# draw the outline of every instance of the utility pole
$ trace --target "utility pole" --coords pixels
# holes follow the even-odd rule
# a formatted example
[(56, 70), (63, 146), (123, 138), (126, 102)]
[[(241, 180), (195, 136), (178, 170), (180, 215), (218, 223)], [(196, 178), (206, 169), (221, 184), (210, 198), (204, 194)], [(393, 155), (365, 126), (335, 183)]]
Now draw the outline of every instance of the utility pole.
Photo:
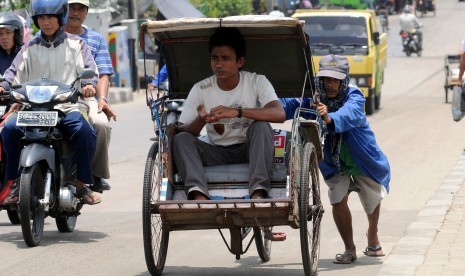
[[(128, 30), (131, 34), (128, 39), (130, 59), (131, 71), (132, 87), (133, 91), (138, 91), (139, 87), (138, 72), (137, 62), (136, 45), (136, 40), (138, 31), (137, 20), (138, 14), (137, 16), (137, 11), (136, 0), (128, 0), (128, 19), (130, 19), (130, 23), (128, 28), (132, 28), (132, 30)], [(136, 27), (131, 25), (136, 24)], [(136, 30), (136, 33), (132, 33)]]

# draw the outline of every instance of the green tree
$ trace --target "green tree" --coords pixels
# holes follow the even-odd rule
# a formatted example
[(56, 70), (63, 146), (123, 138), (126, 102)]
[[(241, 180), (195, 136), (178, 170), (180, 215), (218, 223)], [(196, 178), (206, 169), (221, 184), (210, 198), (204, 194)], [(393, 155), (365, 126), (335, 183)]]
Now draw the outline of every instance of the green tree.
[(0, 10), (3, 11), (11, 11), (21, 9), (29, 9), (29, 6), (30, 0), (0, 0)]
[(191, 4), (192, 3), (204, 14), (208, 17), (212, 17), (217, 18), (235, 15), (241, 15), (250, 14), (252, 11), (252, 0), (233, 0), (235, 1), (227, 0), (191, 0)]

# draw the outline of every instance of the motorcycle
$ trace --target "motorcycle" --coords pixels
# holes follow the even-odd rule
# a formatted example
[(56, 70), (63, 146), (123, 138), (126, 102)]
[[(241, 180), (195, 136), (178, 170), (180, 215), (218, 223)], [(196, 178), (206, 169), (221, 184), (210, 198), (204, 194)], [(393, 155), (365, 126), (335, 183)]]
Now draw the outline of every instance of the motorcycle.
[(95, 74), (93, 70), (87, 69), (69, 85), (48, 79), (33, 80), (22, 84), (14, 85), (0, 97), (23, 104), (23, 110), (18, 112), (16, 124), (24, 129), (24, 136), (21, 141), (21, 149), (19, 169), (21, 173), (18, 209), (24, 242), (30, 247), (38, 246), (42, 238), (45, 216), (54, 217), (59, 232), (70, 232), (74, 231), (76, 220), (85, 201), (76, 197), (76, 164), (74, 160), (74, 150), (69, 138), (64, 136), (57, 126), (66, 115), (59, 110), (54, 109), (54, 105), (66, 103), (77, 103), (81, 91), (74, 84), (81, 79), (92, 78)]
[(401, 31), (400, 34), (402, 38), (403, 50), (407, 56), (408, 57), (410, 57), (412, 53), (416, 53), (420, 57), (422, 53), (422, 49), (419, 41), (419, 37), (416, 31), (416, 29), (415, 29), (409, 32), (405, 31)]
[[(2, 205), (3, 200), (9, 195), (10, 191), (10, 187), (8, 186), (8, 182), (6, 178), (6, 162), (5, 153), (2, 145), (3, 143), (0, 135), (0, 210), (6, 210), (9, 219), (12, 224), (16, 225), (20, 224), (20, 220), (17, 206), (16, 204), (10, 205)], [(3, 125), (4, 121), (8, 115), (8, 111), (9, 105), (4, 101), (0, 101), (0, 129)]]

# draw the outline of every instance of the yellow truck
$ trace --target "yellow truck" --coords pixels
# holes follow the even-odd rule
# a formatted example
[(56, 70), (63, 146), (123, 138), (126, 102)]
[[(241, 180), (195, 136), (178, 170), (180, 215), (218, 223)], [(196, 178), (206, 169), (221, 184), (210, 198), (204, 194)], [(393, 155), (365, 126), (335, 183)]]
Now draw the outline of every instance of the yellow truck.
[(357, 84), (364, 94), (366, 99), (365, 110), (368, 115), (372, 114), (380, 107), (382, 86), (384, 79), (384, 73), (387, 63), (387, 34), (383, 32), (378, 18), (373, 10), (305, 10), (297, 10), (292, 16), (305, 21), (305, 31), (309, 36), (310, 46), (313, 58), (313, 66), (317, 72), (320, 60), (323, 55), (334, 54), (346, 56), (350, 64), (350, 76), (353, 83)]

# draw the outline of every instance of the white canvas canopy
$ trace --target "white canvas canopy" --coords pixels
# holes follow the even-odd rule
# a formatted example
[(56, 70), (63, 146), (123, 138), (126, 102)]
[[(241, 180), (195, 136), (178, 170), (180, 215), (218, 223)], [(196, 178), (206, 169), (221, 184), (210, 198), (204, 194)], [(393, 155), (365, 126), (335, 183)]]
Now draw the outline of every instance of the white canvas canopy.
[(197, 82), (211, 75), (210, 60), (208, 49), (208, 39), (217, 27), (236, 27), (242, 32), (247, 44), (245, 70), (265, 75), (271, 81), (279, 97), (300, 97), (305, 89), (306, 97), (310, 96), (313, 85), (313, 73), (310, 50), (307, 37), (303, 30), (304, 22), (294, 18), (280, 18), (264, 15), (248, 15), (222, 18), (181, 18), (162, 21), (149, 21), (141, 26), (141, 32), (148, 32), (161, 42), (164, 59), (167, 65), (170, 84), (170, 96), (178, 98), (185, 98), (193, 85)]

